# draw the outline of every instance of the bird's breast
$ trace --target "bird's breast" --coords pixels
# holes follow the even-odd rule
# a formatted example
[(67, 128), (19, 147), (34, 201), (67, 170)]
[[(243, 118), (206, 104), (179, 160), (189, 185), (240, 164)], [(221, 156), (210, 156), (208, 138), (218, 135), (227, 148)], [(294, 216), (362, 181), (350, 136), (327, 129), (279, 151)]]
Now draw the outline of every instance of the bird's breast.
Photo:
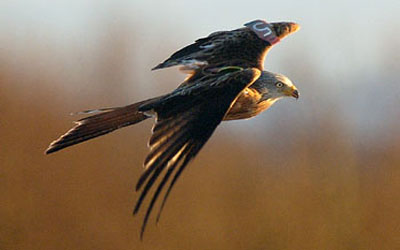
[(239, 96), (236, 100), (232, 105), (227, 114), (225, 115), (224, 120), (232, 120), (245, 119), (250, 118), (257, 115), (268, 108), (274, 103), (267, 100), (262, 100), (262, 95), (255, 89), (250, 87), (242, 91)]

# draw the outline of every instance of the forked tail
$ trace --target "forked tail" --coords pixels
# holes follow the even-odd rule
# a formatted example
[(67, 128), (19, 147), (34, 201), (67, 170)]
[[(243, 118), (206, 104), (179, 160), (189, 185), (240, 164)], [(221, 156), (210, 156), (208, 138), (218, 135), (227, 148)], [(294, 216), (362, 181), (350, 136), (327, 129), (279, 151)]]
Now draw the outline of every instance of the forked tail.
[(49, 154), (70, 146), (80, 143), (85, 141), (111, 132), (117, 129), (138, 123), (150, 117), (138, 111), (139, 106), (152, 101), (158, 98), (154, 98), (122, 107), (113, 108), (101, 113), (81, 119), (81, 120), (76, 121), (76, 126), (71, 129), (59, 138), (51, 143), (44, 153)]

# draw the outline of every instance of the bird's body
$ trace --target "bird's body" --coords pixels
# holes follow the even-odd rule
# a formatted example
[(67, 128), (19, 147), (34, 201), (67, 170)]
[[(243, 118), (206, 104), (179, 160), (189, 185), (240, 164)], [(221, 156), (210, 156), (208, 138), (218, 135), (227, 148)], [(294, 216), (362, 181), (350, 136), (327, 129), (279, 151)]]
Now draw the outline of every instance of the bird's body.
[(224, 118), (225, 121), (229, 120), (233, 120), (246, 119), (253, 117), (266, 110), (277, 100), (273, 100), (263, 99), (263, 95), (260, 89), (253, 86), (251, 86), (242, 91), (240, 95), (232, 106), (229, 111)]
[[(160, 174), (164, 171), (164, 175), (159, 183), (147, 210), (142, 227), (141, 236), (143, 234), (146, 224), (155, 202), (165, 184), (171, 181), (164, 197), (157, 220), (169, 194), (176, 181), (189, 162), (193, 159), (210, 137), (221, 121), (244, 119), (255, 116), (268, 108), (278, 100), (286, 96), (298, 98), (298, 91), (291, 81), (285, 76), (262, 70), (264, 57), (271, 46), (282, 38), (298, 29), (298, 24), (284, 22), (268, 24), (257, 20), (250, 23), (244, 28), (232, 31), (218, 32), (212, 34), (206, 38), (200, 39), (193, 44), (181, 49), (164, 62), (158, 65), (155, 69), (181, 65), (190, 71), (189, 77), (171, 93), (122, 107), (106, 109), (102, 112), (77, 121), (75, 126), (59, 138), (51, 143), (46, 152), (48, 154), (85, 141), (111, 132), (120, 128), (135, 124), (155, 115), (156, 119), (149, 142), (150, 152), (144, 162), (145, 170), (137, 182), (136, 190), (143, 190), (135, 206), (134, 213), (138, 212), (146, 195)], [(264, 36), (269, 29), (271, 34)]]

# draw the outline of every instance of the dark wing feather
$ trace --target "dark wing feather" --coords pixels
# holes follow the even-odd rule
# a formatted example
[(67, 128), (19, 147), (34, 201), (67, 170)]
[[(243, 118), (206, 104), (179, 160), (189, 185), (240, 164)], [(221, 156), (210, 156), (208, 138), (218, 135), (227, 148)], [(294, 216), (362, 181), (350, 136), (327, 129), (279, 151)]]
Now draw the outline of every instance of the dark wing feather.
[[(185, 47), (177, 51), (170, 56), (171, 57), (167, 59), (167, 61), (176, 60), (184, 57), (191, 54), (199, 51), (200, 49), (201, 51), (201, 44), (204, 42), (197, 42), (203, 40), (202, 38), (201, 40), (197, 40), (196, 42)], [(160, 65), (152, 69), (157, 69), (161, 67)], [(208, 39), (203, 39), (206, 41), (210, 39)]]
[(206, 45), (218, 46), (219, 40), (230, 33), (230, 31), (219, 31), (212, 33), (206, 37), (198, 39), (193, 43), (189, 45), (182, 48), (174, 53), (167, 59), (153, 68), (151, 69), (154, 70), (169, 67), (182, 64), (184, 59), (185, 60), (196, 59), (191, 56), (197, 53), (208, 50)]
[(173, 172), (176, 172), (166, 192), (159, 214), (171, 190), (179, 176), (187, 165), (195, 156), (210, 137), (223, 118), (238, 95), (242, 90), (254, 82), (260, 76), (260, 71), (256, 69), (249, 69), (231, 72), (227, 68), (226, 72), (221, 72), (212, 76), (207, 76), (199, 80), (195, 85), (179, 88), (168, 96), (155, 102), (144, 105), (138, 109), (142, 111), (148, 111), (152, 110), (156, 112), (157, 118), (149, 144), (151, 150), (145, 161), (145, 170), (139, 180), (136, 187), (137, 190), (143, 188), (135, 207), (134, 214), (138, 212), (148, 192), (164, 169), (166, 169), (166, 173), (159, 184), (151, 200), (144, 219), (141, 232), (141, 236), (143, 235), (147, 222), (155, 202), (161, 191)]
[[(172, 188), (176, 182), (180, 175), (191, 159), (195, 157), (195, 156), (199, 151), (201, 149), (205, 142), (204, 143), (195, 145), (191, 145), (191, 147), (187, 147), (188, 149), (186, 153), (185, 151), (185, 157), (179, 167), (179, 168), (175, 174), (168, 188), (164, 197), (158, 213), (156, 221), (158, 222), (159, 220), (166, 201), (169, 195)], [(168, 175), (169, 177), (169, 173), (167, 171), (166, 176)]]

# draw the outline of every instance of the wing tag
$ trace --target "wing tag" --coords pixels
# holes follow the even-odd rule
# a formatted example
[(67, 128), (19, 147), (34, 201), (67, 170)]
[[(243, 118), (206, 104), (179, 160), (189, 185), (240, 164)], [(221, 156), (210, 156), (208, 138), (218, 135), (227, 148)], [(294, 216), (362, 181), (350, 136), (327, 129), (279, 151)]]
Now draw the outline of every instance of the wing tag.
[(272, 27), (270, 24), (263, 20), (254, 20), (243, 25), (249, 28), (261, 39), (268, 42), (272, 45), (273, 45), (279, 42), (280, 40), (275, 34), (272, 29)]

